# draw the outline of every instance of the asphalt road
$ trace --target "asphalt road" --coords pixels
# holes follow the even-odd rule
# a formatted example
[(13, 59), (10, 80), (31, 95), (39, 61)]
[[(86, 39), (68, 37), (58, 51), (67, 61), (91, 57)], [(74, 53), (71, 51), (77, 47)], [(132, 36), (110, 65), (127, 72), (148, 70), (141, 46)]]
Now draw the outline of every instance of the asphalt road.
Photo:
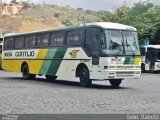
[(128, 79), (123, 81), (120, 88), (115, 89), (111, 87), (108, 81), (99, 81), (93, 82), (93, 85), (89, 88), (84, 88), (79, 85), (78, 79), (70, 79), (70, 81), (62, 80), (63, 79), (67, 79), (62, 77), (55, 81), (48, 81), (42, 77), (39, 77), (35, 80), (23, 80), (21, 74), (10, 73), (8, 72), (0, 71), (0, 113), (3, 114), (9, 113), (12, 114), (37, 114), (41, 113), (45, 114), (68, 113), (104, 113), (148, 113), (160, 113), (160, 74), (150, 73), (146, 73), (142, 75), (140, 79)]

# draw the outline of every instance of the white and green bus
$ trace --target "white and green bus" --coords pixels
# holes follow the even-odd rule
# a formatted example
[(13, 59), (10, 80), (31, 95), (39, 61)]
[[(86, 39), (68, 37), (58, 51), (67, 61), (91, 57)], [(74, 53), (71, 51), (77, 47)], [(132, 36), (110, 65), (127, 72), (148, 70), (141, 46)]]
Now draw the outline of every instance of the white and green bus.
[(7, 71), (18, 72), (22, 72), (23, 78), (26, 79), (34, 79), (36, 75), (45, 75), (47, 79), (55, 79), (59, 76), (76, 77), (80, 77), (80, 84), (83, 86), (90, 86), (93, 80), (109, 80), (112, 86), (116, 87), (120, 85), (122, 80), (128, 78), (139, 78), (141, 73), (141, 62), (140, 53), (137, 36), (136, 28), (129, 26), (116, 23), (102, 22), (96, 23), (89, 23), (84, 25), (68, 27), (60, 29), (54, 30), (39, 31), (35, 32), (14, 34), (10, 35), (6, 35), (4, 39), (3, 56), (3, 69)]
[(142, 57), (141, 64), (141, 68), (142, 72), (148, 72), (146, 71), (151, 72), (160, 72), (160, 45), (147, 45), (145, 46), (140, 48), (141, 53)]

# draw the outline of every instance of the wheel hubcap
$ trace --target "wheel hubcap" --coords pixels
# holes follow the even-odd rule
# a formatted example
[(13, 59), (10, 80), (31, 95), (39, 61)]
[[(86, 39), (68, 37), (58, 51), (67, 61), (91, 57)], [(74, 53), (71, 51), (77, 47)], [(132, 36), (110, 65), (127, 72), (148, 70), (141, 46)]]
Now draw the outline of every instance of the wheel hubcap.
[(85, 71), (82, 71), (81, 73), (82, 81), (85, 82), (85, 81), (86, 77), (85, 79), (86, 75)]

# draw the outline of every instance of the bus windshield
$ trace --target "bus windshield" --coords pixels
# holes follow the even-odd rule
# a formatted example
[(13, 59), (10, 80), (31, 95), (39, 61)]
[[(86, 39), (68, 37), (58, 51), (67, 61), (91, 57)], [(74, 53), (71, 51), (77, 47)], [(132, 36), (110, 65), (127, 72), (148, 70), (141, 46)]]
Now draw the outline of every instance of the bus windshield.
[(128, 31), (114, 30), (105, 30), (105, 33), (106, 39), (103, 40), (102, 50), (102, 54), (106, 54), (109, 55), (107, 54), (116, 55), (140, 55), (140, 52), (138, 44), (137, 33), (132, 31)]

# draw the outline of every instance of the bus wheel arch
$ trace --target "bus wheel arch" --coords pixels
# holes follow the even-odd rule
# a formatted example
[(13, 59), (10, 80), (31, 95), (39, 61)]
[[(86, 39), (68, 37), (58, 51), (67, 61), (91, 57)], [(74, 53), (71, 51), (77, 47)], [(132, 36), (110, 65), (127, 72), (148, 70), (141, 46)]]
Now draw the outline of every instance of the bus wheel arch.
[(82, 68), (85, 67), (88, 69), (87, 65), (83, 63), (81, 63), (77, 66), (76, 71), (76, 77), (80, 77), (80, 74), (79, 73)]
[(80, 85), (86, 87), (90, 86), (92, 82), (92, 80), (90, 78), (89, 70), (87, 66), (83, 63), (82, 63), (78, 65), (76, 71), (76, 77), (79, 77), (80, 79)]
[(21, 72), (22, 72), (24, 65), (28, 65), (27, 62), (23, 62), (21, 66)]
[(23, 62), (21, 66), (21, 70), (23, 78), (24, 79), (26, 80), (31, 79), (35, 79), (35, 76), (37, 75), (33, 74), (30, 74), (29, 71), (29, 67), (27, 63), (28, 62)]

